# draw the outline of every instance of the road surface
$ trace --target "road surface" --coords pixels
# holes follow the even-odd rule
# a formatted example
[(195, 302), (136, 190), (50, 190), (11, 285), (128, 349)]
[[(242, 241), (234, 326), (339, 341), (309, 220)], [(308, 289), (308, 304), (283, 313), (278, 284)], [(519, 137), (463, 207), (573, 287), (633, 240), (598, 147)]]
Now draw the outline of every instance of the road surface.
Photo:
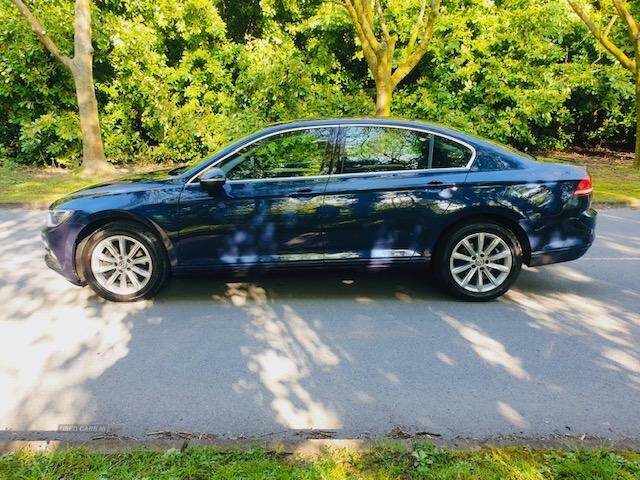
[(570, 263), (524, 270), (512, 291), (503, 299), (485, 304), (464, 303), (447, 298), (419, 272), (405, 271), (354, 274), (349, 272), (291, 273), (241, 279), (216, 277), (175, 280), (152, 301), (134, 304), (112, 304), (99, 299), (88, 289), (73, 286), (43, 265), (38, 233), (44, 212), (7, 209), (0, 213), (0, 438), (61, 438), (60, 430), (109, 431), (138, 438), (157, 431), (210, 433), (227, 437), (284, 437), (316, 430), (329, 430), (337, 438), (383, 436), (398, 426), (406, 432), (427, 431), (450, 437), (543, 436), (554, 434), (591, 435), (612, 438), (640, 438), (640, 210), (604, 210), (600, 212), (597, 242), (584, 258)]

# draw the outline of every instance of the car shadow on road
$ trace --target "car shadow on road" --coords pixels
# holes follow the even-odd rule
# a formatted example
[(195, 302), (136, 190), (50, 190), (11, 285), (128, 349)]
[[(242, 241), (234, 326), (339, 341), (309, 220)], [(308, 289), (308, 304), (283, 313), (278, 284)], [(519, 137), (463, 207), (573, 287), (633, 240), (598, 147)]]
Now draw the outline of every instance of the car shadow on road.
[(270, 299), (328, 300), (335, 299), (363, 302), (385, 299), (389, 300), (410, 301), (414, 299), (427, 300), (442, 300), (451, 299), (437, 286), (437, 281), (427, 267), (396, 267), (392, 268), (368, 270), (360, 269), (335, 268), (326, 270), (289, 270), (257, 271), (238, 273), (226, 273), (193, 275), (175, 278), (154, 298), (155, 302), (209, 301), (221, 298), (228, 291), (229, 285), (252, 284), (264, 289)]

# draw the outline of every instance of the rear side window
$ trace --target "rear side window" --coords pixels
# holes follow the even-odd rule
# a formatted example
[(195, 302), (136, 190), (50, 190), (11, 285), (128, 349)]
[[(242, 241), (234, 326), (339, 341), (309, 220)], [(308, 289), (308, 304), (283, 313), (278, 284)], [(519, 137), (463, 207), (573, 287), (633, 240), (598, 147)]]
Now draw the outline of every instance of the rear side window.
[(344, 144), (342, 154), (339, 159), (338, 173), (362, 173), (407, 170), (411, 170), (428, 168), (430, 141), (430, 134), (404, 129), (362, 126), (364, 127), (347, 127), (343, 129), (344, 135)]
[(470, 161), (472, 156), (472, 152), (468, 147), (447, 138), (435, 135), (434, 137), (433, 154), (431, 168), (448, 168), (465, 167)]
[(434, 168), (449, 168), (466, 167), (472, 156), (471, 149), (450, 139), (424, 132), (408, 129), (374, 126), (354, 126), (341, 129), (342, 145), (342, 150), (337, 163), (336, 173), (347, 174), (418, 170)]
[(335, 128), (313, 128), (311, 129), (287, 132), (260, 140), (244, 148), (224, 162), (221, 167), (230, 180), (242, 180), (299, 177), (315, 176), (328, 174), (333, 148), (333, 139)]

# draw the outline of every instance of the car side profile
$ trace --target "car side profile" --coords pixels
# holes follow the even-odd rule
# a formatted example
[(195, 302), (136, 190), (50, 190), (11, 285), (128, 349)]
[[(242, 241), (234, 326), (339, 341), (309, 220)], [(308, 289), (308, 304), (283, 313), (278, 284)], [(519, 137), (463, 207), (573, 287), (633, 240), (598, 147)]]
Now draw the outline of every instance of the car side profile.
[(153, 296), (171, 276), (201, 271), (258, 267), (311, 267), (431, 263), (440, 285), (459, 298), (476, 301), (490, 300), (504, 294), (516, 279), (523, 264), (535, 266), (577, 259), (585, 253), (595, 238), (596, 213), (591, 207), (591, 181), (583, 167), (542, 163), (522, 153), (442, 126), (420, 122), (386, 119), (338, 119), (304, 121), (275, 125), (232, 144), (194, 167), (154, 172), (83, 189), (53, 203), (43, 235), (46, 264), (76, 285), (88, 285), (99, 295), (111, 301), (133, 301)]

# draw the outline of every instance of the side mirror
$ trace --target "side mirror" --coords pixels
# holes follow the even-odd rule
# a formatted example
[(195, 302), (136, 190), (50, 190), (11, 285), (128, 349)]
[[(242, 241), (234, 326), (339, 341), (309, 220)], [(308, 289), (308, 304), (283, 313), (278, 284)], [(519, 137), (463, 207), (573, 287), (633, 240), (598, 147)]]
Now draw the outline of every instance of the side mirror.
[(200, 179), (200, 184), (203, 188), (208, 189), (223, 186), (226, 182), (226, 177), (225, 173), (222, 169), (218, 168), (212, 168), (202, 175)]

